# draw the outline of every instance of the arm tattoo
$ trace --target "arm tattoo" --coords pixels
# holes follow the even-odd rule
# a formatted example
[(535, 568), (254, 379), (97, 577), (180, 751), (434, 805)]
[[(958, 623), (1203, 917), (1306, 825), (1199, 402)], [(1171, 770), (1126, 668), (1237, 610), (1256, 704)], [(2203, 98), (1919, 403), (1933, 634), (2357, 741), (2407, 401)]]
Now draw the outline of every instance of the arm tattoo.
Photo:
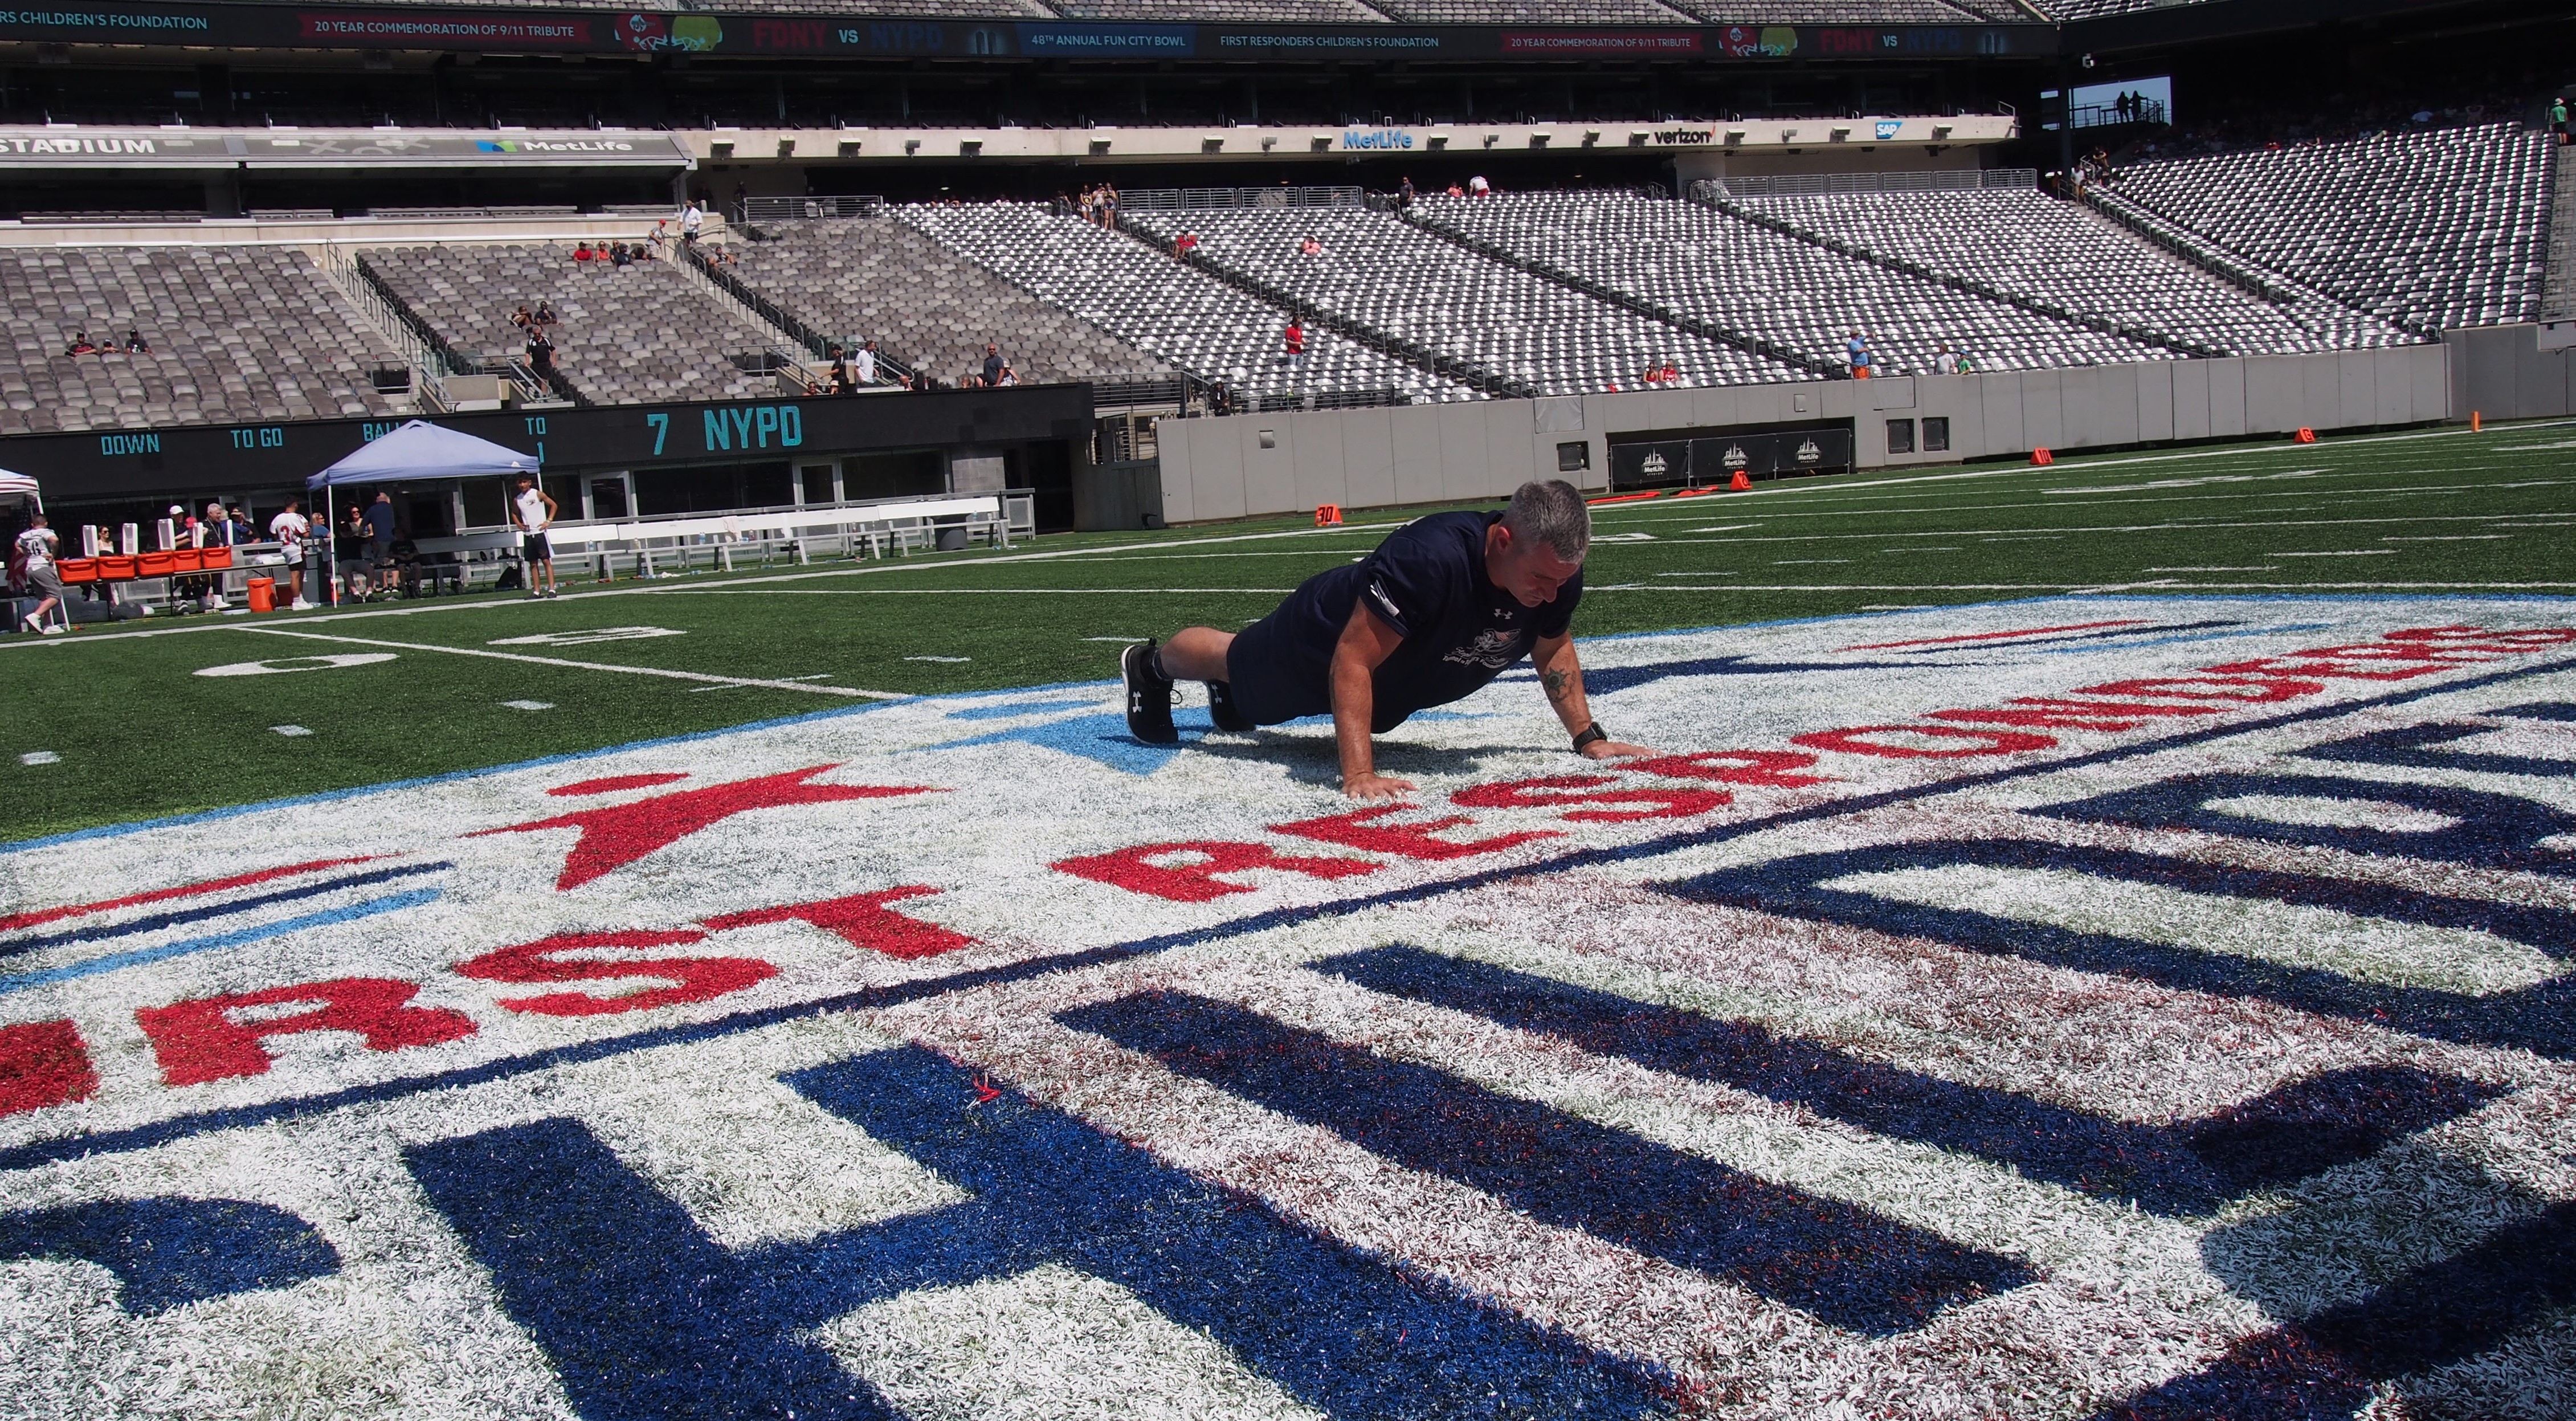
[(1541, 679), (1546, 694), (1552, 704), (1563, 704), (1572, 687), (1573, 679), (1572, 673), (1560, 668), (1552, 668), (1542, 673)]

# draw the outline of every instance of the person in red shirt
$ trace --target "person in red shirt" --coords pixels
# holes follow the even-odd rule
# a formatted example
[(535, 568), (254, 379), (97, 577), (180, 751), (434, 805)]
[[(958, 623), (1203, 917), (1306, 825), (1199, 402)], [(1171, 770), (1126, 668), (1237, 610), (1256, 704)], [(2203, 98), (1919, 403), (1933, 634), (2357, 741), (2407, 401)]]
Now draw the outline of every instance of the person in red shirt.
[(1283, 333), (1287, 365), (1293, 370), (1302, 370), (1304, 353), (1305, 333), (1300, 320), (1292, 314)]
[(594, 260), (594, 252), (585, 240), (577, 246), (573, 256), (575, 263), (586, 264)]
[(1199, 240), (1194, 233), (1184, 232), (1176, 238), (1174, 246), (1175, 254), (1182, 257), (1189, 256), (1199, 244)]

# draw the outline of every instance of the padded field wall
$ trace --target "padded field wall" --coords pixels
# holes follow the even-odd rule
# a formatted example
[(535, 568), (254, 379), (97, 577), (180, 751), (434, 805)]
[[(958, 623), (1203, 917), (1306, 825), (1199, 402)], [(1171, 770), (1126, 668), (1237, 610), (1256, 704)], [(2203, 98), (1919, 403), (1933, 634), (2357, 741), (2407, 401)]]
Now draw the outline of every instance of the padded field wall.
[(2489, 420), (2551, 417), (2576, 413), (2576, 349), (2565, 344), (2576, 336), (2566, 325), (2522, 324), (2448, 331), (2443, 337), (2452, 354), (2453, 418), (2465, 422), (2473, 410)]
[[(1560, 444), (1584, 443), (1588, 469), (1563, 475), (1591, 488), (1607, 486), (1608, 436), (1635, 432), (1850, 420), (1860, 468), (1940, 464), (2047, 448), (2062, 450), (2435, 422), (2454, 417), (2451, 346), (2421, 346), (2308, 355), (2176, 361), (1951, 377), (1906, 377), (1315, 412), (1282, 412), (1163, 423), (1160, 430), (1163, 515), (1175, 524), (1306, 510), (1325, 503), (1359, 507), (1486, 497), (1505, 493), (1527, 478), (1560, 476)], [(1916, 420), (1918, 453), (1889, 455), (1886, 420)], [(1949, 419), (1950, 449), (1920, 453), (1920, 420)]]

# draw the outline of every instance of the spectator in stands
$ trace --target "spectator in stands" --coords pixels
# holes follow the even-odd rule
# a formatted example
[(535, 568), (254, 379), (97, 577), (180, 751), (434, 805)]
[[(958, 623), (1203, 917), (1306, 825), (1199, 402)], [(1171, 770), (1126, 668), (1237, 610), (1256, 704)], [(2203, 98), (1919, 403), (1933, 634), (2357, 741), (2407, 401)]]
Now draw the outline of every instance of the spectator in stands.
[(303, 610), (309, 607), (304, 597), (303, 568), (305, 549), (311, 533), (310, 521), (300, 512), (300, 500), (288, 499), (283, 510), (270, 521), (269, 532), (271, 539), (280, 543), (288, 574), (291, 610)]
[(1305, 356), (1305, 331), (1298, 317), (1292, 314), (1283, 333), (1285, 351), (1283, 363), (1292, 371), (1302, 370)]
[(851, 375), (854, 386), (865, 387), (877, 384), (878, 378), (877, 342), (871, 340), (865, 342), (852, 359)]
[(2567, 99), (2563, 94), (2553, 99), (2550, 111), (2550, 125), (2561, 146), (2567, 145), (2571, 140), (2570, 115)]
[(526, 346), (526, 358), (531, 369), (541, 378), (549, 377), (553, 372), (552, 360), (554, 347), (544, 328), (532, 325), (529, 330)]
[(1413, 206), (1416, 198), (1416, 189), (1408, 173), (1401, 180), (1397, 196), (1398, 208), (1407, 209)]
[(598, 255), (585, 240), (578, 244), (573, 254), (573, 259), (579, 268), (586, 269), (590, 263), (597, 259)]
[(734, 222), (748, 222), (748, 195), (746, 185), (738, 181), (732, 193), (731, 217)]
[(1446, 196), (1454, 198), (1465, 196), (1465, 190), (1454, 180), (1448, 186), (1445, 191)]
[(76, 357), (96, 353), (98, 348), (91, 342), (84, 331), (76, 333), (67, 351), (68, 355)]
[(531, 308), (524, 302), (509, 317), (509, 323), (514, 327), (524, 332), (533, 333), (536, 324)]
[(668, 227), (670, 223), (666, 220), (657, 220), (655, 227), (649, 235), (643, 251), (638, 254), (638, 260), (651, 260), (659, 258), (666, 249), (669, 240)]
[(1299, 251), (1301, 255), (1309, 258), (1320, 257), (1323, 252), (1322, 243), (1313, 235), (1309, 234), (1300, 242)]
[(1853, 379), (1869, 379), (1872, 374), (1872, 358), (1864, 335), (1855, 329), (1850, 335), (1846, 344), (1847, 362)]
[(1186, 259), (1191, 256), (1199, 245), (1199, 239), (1195, 233), (1184, 231), (1177, 236), (1174, 243), (1175, 256)]
[(1008, 387), (1017, 386), (1020, 382), (1020, 378), (1012, 367), (1006, 363), (1001, 368), (997, 376), (991, 383), (997, 387)]
[(1487, 179), (1481, 175), (1470, 176), (1467, 195), (1480, 198), (1492, 195), (1492, 188)]
[(1102, 187), (1102, 226), (1115, 230), (1119, 224), (1119, 196), (1114, 184), (1104, 183)]
[(125, 347), (127, 353), (133, 355), (147, 355), (151, 353), (151, 346), (139, 335), (139, 329), (130, 328), (126, 338)]
[(622, 268), (631, 264), (634, 259), (625, 243), (613, 244), (610, 254), (611, 265)]
[(682, 242), (694, 249), (704, 222), (704, 213), (695, 199), (688, 203), (679, 216)]
[(829, 392), (833, 394), (845, 394), (851, 391), (852, 385), (847, 356), (840, 345), (831, 345), (829, 349), (830, 364), (825, 382)]
[(993, 384), (1007, 365), (996, 343), (988, 342), (981, 372), (983, 381), (987, 385)]
[(532, 314), (532, 323), (539, 327), (552, 327), (560, 324), (560, 319), (548, 300), (541, 298)]
[(44, 614), (62, 603), (63, 585), (55, 565), (59, 538), (49, 529), (47, 516), (39, 513), (30, 516), (30, 526), (21, 532), (15, 541), (11, 562), (12, 579), (40, 598), (34, 610), (23, 618), (23, 624), (31, 633), (56, 634), (69, 630), (68, 612), (61, 623), (48, 625)]

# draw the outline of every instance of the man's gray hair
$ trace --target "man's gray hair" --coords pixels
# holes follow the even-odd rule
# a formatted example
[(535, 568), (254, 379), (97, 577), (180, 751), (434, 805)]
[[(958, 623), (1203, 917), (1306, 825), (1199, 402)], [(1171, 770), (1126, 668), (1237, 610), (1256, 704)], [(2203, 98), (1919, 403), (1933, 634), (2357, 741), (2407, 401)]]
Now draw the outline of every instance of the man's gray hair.
[(1578, 490), (1565, 480), (1532, 480), (1521, 485), (1512, 496), (1502, 524), (1511, 531), (1515, 540), (1534, 540), (1550, 548), (1561, 560), (1579, 562), (1587, 551), (1592, 529), (1589, 510)]

